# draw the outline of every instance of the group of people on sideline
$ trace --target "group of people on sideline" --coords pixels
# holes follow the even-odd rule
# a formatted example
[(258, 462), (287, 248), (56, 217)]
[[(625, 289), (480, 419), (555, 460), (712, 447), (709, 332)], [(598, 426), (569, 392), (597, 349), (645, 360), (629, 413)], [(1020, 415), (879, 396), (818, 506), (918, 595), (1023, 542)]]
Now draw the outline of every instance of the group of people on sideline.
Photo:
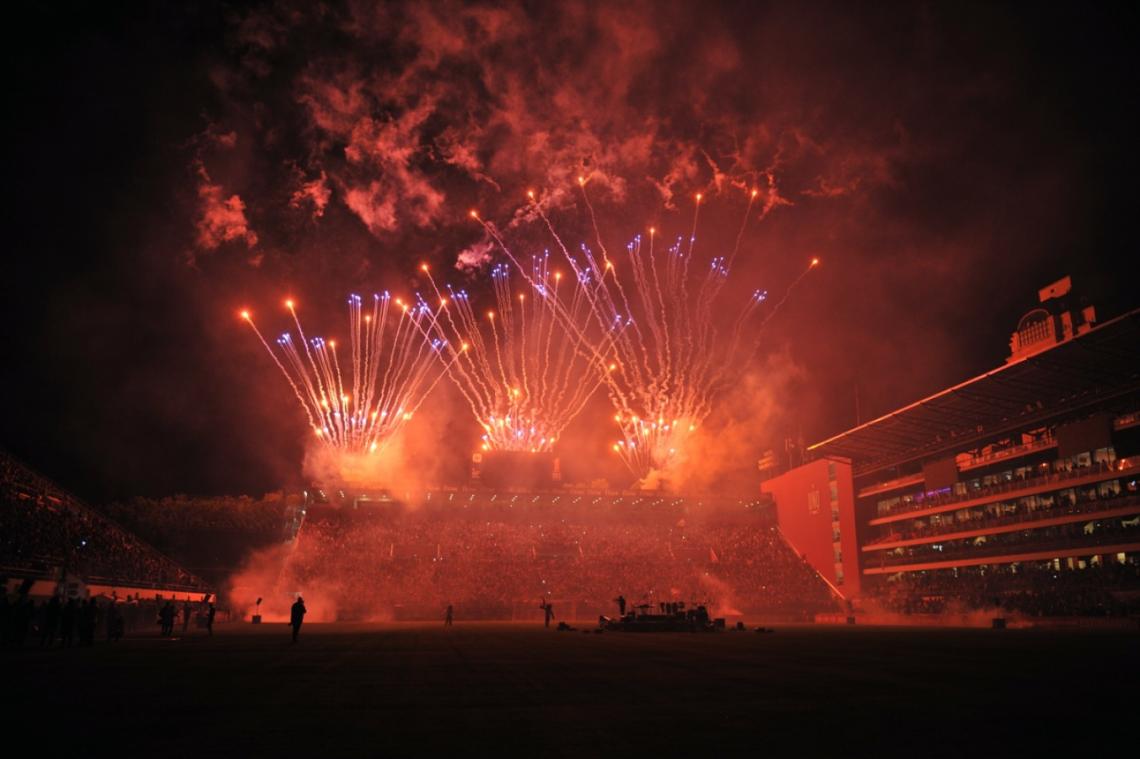
[(147, 600), (129, 596), (125, 599), (92, 596), (85, 599), (55, 595), (39, 602), (24, 591), (11, 596), (5, 591), (0, 593), (0, 643), (5, 648), (22, 648), (30, 644), (44, 648), (82, 646), (92, 646), (101, 632), (107, 642), (117, 642), (126, 635), (145, 633), (155, 623), (161, 636), (172, 637), (179, 622), (183, 636), (188, 634), (191, 620), (197, 618), (207, 634), (212, 636), (217, 607), (207, 598), (194, 603), (188, 598), (179, 605), (172, 601)]

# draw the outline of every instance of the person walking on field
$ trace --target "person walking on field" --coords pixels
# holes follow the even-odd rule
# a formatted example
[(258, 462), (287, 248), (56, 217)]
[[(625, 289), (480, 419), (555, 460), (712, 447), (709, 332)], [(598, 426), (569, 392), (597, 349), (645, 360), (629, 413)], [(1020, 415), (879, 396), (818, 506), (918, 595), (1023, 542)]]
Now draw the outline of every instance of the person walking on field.
[(192, 606), (189, 598), (187, 598), (183, 605), (182, 611), (183, 621), (182, 629), (184, 634), (187, 633), (189, 624), (192, 614)]
[(625, 615), (627, 602), (624, 595), (620, 594), (615, 600), (618, 606), (619, 610), (619, 616), (624, 617)]
[(302, 625), (304, 616), (307, 610), (303, 602), (303, 598), (299, 595), (296, 601), (291, 608), (291, 619), (290, 623), (292, 627), (292, 642), (296, 644), (298, 637), (299, 631)]
[(552, 604), (545, 599), (543, 599), (539, 607), (544, 610), (544, 621), (545, 627), (549, 627), (552, 619), (555, 617)]
[(445, 619), (445, 627), (453, 626), (453, 606), (449, 603), (446, 608)]

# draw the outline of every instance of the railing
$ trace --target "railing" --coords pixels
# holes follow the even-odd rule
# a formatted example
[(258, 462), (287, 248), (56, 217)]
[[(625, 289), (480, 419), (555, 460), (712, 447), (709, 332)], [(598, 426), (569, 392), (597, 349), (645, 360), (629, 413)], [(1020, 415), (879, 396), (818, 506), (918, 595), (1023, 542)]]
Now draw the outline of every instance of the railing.
[(143, 588), (155, 590), (161, 590), (182, 591), (199, 593), (211, 590), (207, 584), (196, 584), (192, 582), (180, 582), (176, 581), (166, 582), (161, 582), (149, 580), (132, 580), (119, 577), (92, 575), (88, 575), (84, 577), (84, 583), (135, 588)]
[(1043, 507), (1027, 513), (967, 520), (931, 527), (911, 530), (887, 535), (865, 543), (863, 547), (864, 551), (879, 545), (925, 538), (934, 538), (959, 532), (983, 530), (996, 527), (1024, 524), (1030, 526), (1032, 522), (1074, 515), (1088, 515), (1116, 509), (1140, 505), (1140, 496), (1130, 495), (1126, 496), (1083, 500), (1065, 506)]
[(1125, 474), (1140, 469), (1140, 463), (1134, 463), (1130, 460), (1117, 460), (1115, 466), (1103, 461), (1088, 467), (1080, 467), (1067, 471), (1050, 473), (1031, 478), (1018, 478), (1000, 484), (969, 491), (964, 494), (944, 495), (916, 501), (903, 507), (899, 506), (872, 517), (872, 523), (876, 520), (972, 501), (1006, 493), (1012, 493), (1045, 485), (1058, 484), (1100, 474), (1116, 473)]
[(958, 559), (972, 559), (998, 557), (1011, 553), (1042, 552), (1055, 550), (1088, 549), (1090, 554), (1095, 554), (1100, 546), (1140, 541), (1140, 529), (1115, 532), (1102, 531), (1086, 536), (1071, 536), (1044, 541), (1030, 536), (1020, 539), (938, 550), (925, 550), (918, 554), (891, 555), (887, 552), (879, 552), (879, 560), (873, 564), (881, 568), (894, 566), (952, 561)]
[(970, 457), (966, 463), (959, 467), (960, 471), (974, 469), (991, 463), (1009, 458), (1014, 458), (1029, 453), (1054, 447), (1058, 444), (1055, 438), (1051, 434), (1039, 440), (1018, 445), (984, 454)]
[(1114, 419), (1114, 429), (1117, 431), (1122, 430), (1135, 425), (1140, 424), (1140, 411), (1120, 416)]
[(878, 494), (909, 485), (924, 482), (924, 476), (920, 473), (916, 473), (861, 488), (858, 494), (860, 498)]

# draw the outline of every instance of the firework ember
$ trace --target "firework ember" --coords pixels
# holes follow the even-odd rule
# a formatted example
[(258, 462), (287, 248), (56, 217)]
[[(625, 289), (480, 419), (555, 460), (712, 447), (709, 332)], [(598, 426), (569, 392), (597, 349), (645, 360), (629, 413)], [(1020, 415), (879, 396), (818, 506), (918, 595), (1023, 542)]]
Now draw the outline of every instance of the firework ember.
[[(721, 295), (738, 255), (757, 192), (752, 192), (732, 250), (699, 263), (695, 259), (696, 233), (702, 196), (698, 193), (690, 233), (664, 246), (657, 244), (657, 230), (650, 228), (647, 239), (638, 234), (626, 247), (623, 260), (612, 257), (603, 242), (583, 177), (579, 182), (595, 234), (597, 250), (585, 244), (572, 252), (537, 202), (533, 204), (578, 281), (598, 283), (581, 291), (592, 318), (592, 331), (571, 317), (573, 305), (554, 298), (552, 305), (571, 335), (587, 344), (614, 405), (621, 437), (612, 446), (632, 473), (645, 481), (649, 475), (666, 473), (678, 459), (688, 438), (712, 411), (714, 399), (754, 349), (753, 331), (770, 319), (805, 275), (819, 263), (815, 258), (778, 301), (765, 310), (768, 292), (758, 288), (734, 311), (720, 305)], [(518, 261), (494, 226), (473, 214), (517, 265)], [(542, 287), (542, 281), (529, 277), (532, 287)]]
[(257, 328), (249, 311), (241, 311), (241, 317), (249, 324), (294, 391), (316, 436), (328, 447), (341, 453), (368, 454), (381, 450), (413, 415), (448, 367), (438, 370), (437, 359), (444, 347), (440, 340), (430, 337), (440, 313), (421, 303), (410, 305), (386, 293), (374, 294), (369, 307), (359, 295), (348, 296), (350, 361), (343, 369), (335, 340), (306, 337), (292, 300), (284, 302), (296, 326), (297, 338), (285, 331), (272, 346)]
[(534, 452), (550, 451), (569, 422), (580, 412), (603, 379), (594, 364), (594, 348), (584, 340), (592, 315), (589, 289), (598, 287), (584, 271), (571, 278), (550, 269), (548, 253), (533, 257), (528, 276), (529, 292), (512, 288), (510, 265), (498, 263), (490, 272), (496, 307), (478, 315), (466, 290), (447, 287), (446, 297), (428, 275), (437, 298), (444, 306), (446, 315), (435, 322), (439, 341), (449, 348), (449, 373), (482, 427), (481, 449)]

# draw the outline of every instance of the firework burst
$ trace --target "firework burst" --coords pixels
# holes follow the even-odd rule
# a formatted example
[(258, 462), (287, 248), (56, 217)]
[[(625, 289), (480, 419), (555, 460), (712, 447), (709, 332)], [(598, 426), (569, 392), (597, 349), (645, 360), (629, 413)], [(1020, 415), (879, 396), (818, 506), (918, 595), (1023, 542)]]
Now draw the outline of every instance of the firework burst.
[(446, 287), (446, 296), (437, 286), (426, 264), (421, 267), (446, 312), (436, 321), (437, 339), (449, 347), (450, 374), (482, 428), (481, 448), (486, 451), (497, 450), (535, 452), (550, 451), (567, 425), (581, 411), (602, 380), (595, 363), (595, 351), (585, 338), (592, 315), (590, 291), (600, 285), (585, 271), (568, 278), (550, 268), (548, 253), (532, 257), (524, 288), (513, 287), (510, 265), (497, 263), (489, 272), (496, 306), (479, 315), (465, 290)]
[[(530, 192), (534, 210), (546, 226), (577, 279), (597, 284), (582, 292), (593, 322), (587, 327), (569, 318), (571, 305), (555, 299), (551, 308), (560, 316), (569, 334), (587, 344), (613, 403), (620, 437), (612, 446), (631, 472), (643, 480), (653, 472), (667, 472), (680, 456), (688, 439), (712, 411), (714, 400), (754, 351), (755, 341), (747, 338), (774, 315), (794, 288), (818, 262), (817, 258), (792, 282), (778, 302), (770, 305), (767, 290), (755, 289), (742, 305), (732, 308), (722, 305), (722, 293), (735, 263), (757, 192), (752, 192), (732, 250), (699, 263), (694, 255), (701, 197), (698, 193), (690, 233), (660, 245), (655, 228), (645, 237), (638, 235), (627, 245), (622, 260), (611, 256), (602, 239), (584, 179), (578, 180), (595, 235), (596, 249), (583, 243), (576, 251), (567, 246)], [(514, 263), (519, 264), (495, 227), (472, 213)]]
[(343, 368), (336, 340), (306, 337), (292, 299), (284, 302), (295, 323), (297, 337), (286, 331), (271, 344), (257, 328), (249, 311), (241, 311), (241, 317), (248, 323), (293, 390), (315, 435), (328, 447), (340, 453), (368, 454), (380, 451), (413, 415), (447, 368), (438, 369), (437, 358), (447, 347), (431, 336), (440, 313), (423, 303), (408, 304), (386, 292), (373, 295), (369, 306), (360, 295), (348, 296), (350, 360)]

